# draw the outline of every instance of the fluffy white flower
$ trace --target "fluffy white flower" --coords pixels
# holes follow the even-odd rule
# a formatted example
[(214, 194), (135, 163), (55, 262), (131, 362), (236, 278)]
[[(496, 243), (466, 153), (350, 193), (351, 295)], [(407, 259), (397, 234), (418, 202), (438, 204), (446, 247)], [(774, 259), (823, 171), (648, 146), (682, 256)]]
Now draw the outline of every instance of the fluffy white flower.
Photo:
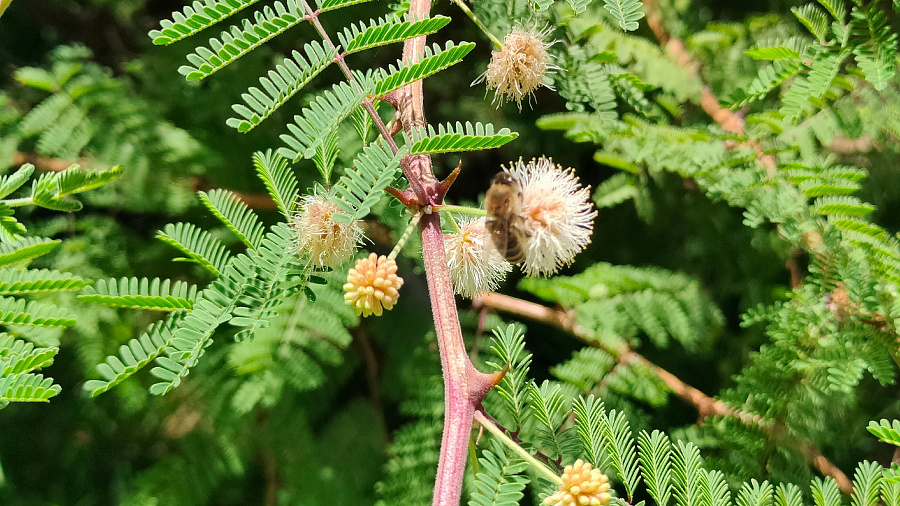
[(524, 228), (530, 235), (525, 247), (525, 260), (521, 269), (528, 276), (548, 275), (571, 263), (576, 255), (590, 243), (594, 219), (597, 213), (590, 199), (589, 187), (582, 187), (572, 168), (566, 170), (544, 157), (525, 162), (521, 159), (507, 170), (520, 185), (523, 193), (522, 214), (524, 218)]
[(485, 80), (488, 90), (495, 90), (494, 102), (515, 101), (520, 109), (523, 99), (532, 97), (535, 90), (541, 86), (550, 87), (543, 83), (548, 70), (559, 68), (551, 64), (551, 57), (547, 50), (551, 44), (544, 41), (549, 34), (549, 29), (539, 32), (533, 30), (527, 31), (517, 27), (505, 37), (502, 50), (492, 53), (492, 59), (486, 71), (475, 83)]
[(444, 235), (444, 243), (451, 279), (455, 293), (467, 298), (472, 298), (482, 293), (496, 289), (505, 276), (512, 268), (511, 264), (503, 259), (493, 246), (486, 243), (485, 218), (463, 218), (459, 223), (459, 231)]
[(350, 258), (361, 241), (363, 236), (362, 230), (356, 222), (346, 223), (337, 222), (333, 218), (334, 214), (340, 212), (340, 208), (323, 196), (314, 194), (302, 198), (301, 208), (293, 217), (291, 225), (297, 235), (295, 240), (301, 255), (306, 254), (311, 264), (322, 267), (336, 267)]

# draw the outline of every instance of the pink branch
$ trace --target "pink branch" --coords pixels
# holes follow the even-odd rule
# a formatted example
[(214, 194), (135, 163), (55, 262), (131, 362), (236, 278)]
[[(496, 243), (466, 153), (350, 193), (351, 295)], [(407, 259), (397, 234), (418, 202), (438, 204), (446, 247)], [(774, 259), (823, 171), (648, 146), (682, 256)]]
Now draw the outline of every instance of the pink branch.
[(476, 371), (469, 360), (464, 346), (443, 246), (443, 239), (438, 213), (433, 213), (424, 217), (421, 222), (423, 253), (442, 366), (445, 391), (445, 416), (440, 457), (432, 505), (455, 506), (459, 503), (468, 447), (475, 407), (491, 387), (478, 389), (484, 392), (470, 392), (470, 376), (476, 385), (480, 382), (489, 383), (487, 376)]
[[(470, 436), (475, 410), (489, 390), (498, 383), (503, 374), (488, 375), (477, 371), (470, 361), (464, 345), (445, 253), (439, 213), (432, 213), (431, 208), (441, 204), (445, 193), (455, 177), (456, 171), (442, 183), (434, 176), (430, 155), (414, 155), (404, 157), (401, 164), (412, 192), (391, 191), (410, 208), (421, 209), (426, 213), (420, 222), (423, 254), (442, 367), (445, 391), (445, 418), (440, 457), (432, 505), (453, 506), (459, 505)], [(421, 80), (394, 92), (389, 100), (400, 112), (401, 124), (407, 133), (426, 124), (424, 112)], [(425, 46), (425, 35), (405, 41), (403, 59), (406, 64), (414, 64), (422, 59)], [(367, 97), (363, 104), (395, 154), (399, 150)], [(318, 12), (313, 11), (306, 0), (301, 0), (310, 21), (330, 48), (334, 46), (318, 19)], [(413, 0), (408, 13), (421, 19), (429, 14), (431, 0)], [(360, 89), (357, 83), (340, 55), (336, 60), (346, 77)]]
[[(499, 376), (481, 373), (474, 368), (465, 349), (446, 258), (439, 213), (428, 213), (429, 207), (441, 204), (447, 185), (442, 185), (434, 176), (430, 155), (406, 156), (403, 161), (404, 171), (426, 213), (420, 223), (424, 262), (442, 367), (445, 392), (445, 416), (437, 475), (432, 505), (437, 506), (457, 506), (460, 500), (469, 441), (475, 410), (489, 390), (499, 381)], [(426, 124), (425, 120), (421, 82), (415, 82), (399, 90), (396, 95), (402, 123), (407, 132)], [(425, 35), (405, 42), (403, 56), (404, 63), (411, 64), (421, 60), (425, 45)], [(421, 19), (429, 14), (431, 0), (412, 0), (408, 13)]]

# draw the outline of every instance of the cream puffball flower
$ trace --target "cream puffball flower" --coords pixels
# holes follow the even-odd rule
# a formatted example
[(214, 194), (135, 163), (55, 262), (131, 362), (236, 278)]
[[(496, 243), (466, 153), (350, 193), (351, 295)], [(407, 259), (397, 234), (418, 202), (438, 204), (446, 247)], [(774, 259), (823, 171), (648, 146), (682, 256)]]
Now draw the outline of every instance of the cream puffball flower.
[(397, 275), (397, 263), (392, 259), (372, 253), (367, 257), (357, 261), (355, 267), (348, 272), (347, 281), (343, 288), (345, 292), (344, 298), (346, 303), (354, 308), (356, 314), (366, 317), (371, 315), (380, 316), (384, 310), (391, 310), (398, 300), (400, 288), (403, 284), (403, 279)]
[(547, 70), (557, 68), (551, 64), (551, 57), (547, 50), (551, 44), (543, 41), (549, 35), (549, 31), (537, 32), (516, 28), (505, 37), (502, 50), (493, 52), (491, 61), (486, 72), (475, 82), (486, 81), (487, 90), (495, 90), (494, 102), (515, 101), (520, 109), (523, 98), (533, 96), (533, 91), (542, 86)]
[(525, 245), (525, 260), (521, 268), (527, 276), (537, 276), (553, 274), (563, 266), (570, 264), (576, 255), (590, 243), (593, 229), (593, 221), (597, 214), (591, 201), (588, 187), (582, 187), (573, 169), (564, 169), (547, 158), (542, 157), (526, 163), (521, 159), (507, 170), (523, 189), (522, 214), (524, 221), (524, 228), (530, 235)]
[(490, 245), (485, 243), (487, 236), (485, 228), (485, 218), (462, 218), (458, 224), (459, 230), (453, 233), (444, 235), (444, 244), (452, 283), (455, 293), (467, 298), (473, 298), (482, 293), (496, 289), (505, 276), (512, 268), (511, 264), (503, 259), (497, 250)]
[(591, 464), (586, 463), (579, 459), (572, 465), (566, 466), (562, 476), (563, 483), (557, 491), (544, 499), (543, 504), (549, 506), (608, 506), (611, 498), (609, 493), (610, 485), (607, 477), (600, 470), (592, 468)]
[(296, 235), (295, 241), (301, 255), (306, 254), (310, 263), (318, 267), (336, 267), (350, 258), (363, 238), (362, 230), (356, 222), (348, 223), (337, 222), (333, 218), (334, 214), (340, 212), (340, 208), (325, 196), (313, 194), (302, 198), (300, 209), (293, 217), (291, 225)]

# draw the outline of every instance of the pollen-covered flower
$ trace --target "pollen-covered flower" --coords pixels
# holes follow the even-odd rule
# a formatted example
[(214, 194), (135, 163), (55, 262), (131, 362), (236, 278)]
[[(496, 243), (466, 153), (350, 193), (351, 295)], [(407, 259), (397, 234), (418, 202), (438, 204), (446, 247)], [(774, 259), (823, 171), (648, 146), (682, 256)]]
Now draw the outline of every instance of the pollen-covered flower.
[(573, 261), (574, 257), (590, 243), (594, 219), (597, 214), (590, 199), (589, 187), (582, 187), (573, 169), (565, 169), (544, 157), (525, 163), (521, 159), (507, 170), (522, 188), (522, 212), (525, 229), (529, 235), (525, 248), (525, 260), (522, 267), (523, 272), (529, 276), (549, 275)]
[(384, 309), (391, 310), (399, 298), (399, 289), (403, 283), (403, 279), (396, 274), (397, 266), (395, 260), (371, 253), (368, 257), (357, 261), (355, 267), (349, 270), (346, 284), (343, 286), (345, 293), (344, 297), (346, 303), (354, 308), (357, 315), (368, 316), (372, 314), (380, 316)]
[(485, 229), (485, 218), (463, 218), (459, 224), (459, 230), (453, 234), (444, 234), (444, 243), (450, 275), (455, 293), (467, 298), (472, 298), (482, 293), (496, 289), (512, 267), (510, 263), (504, 260), (496, 249), (485, 243), (488, 239)]
[(314, 194), (303, 198), (300, 211), (295, 214), (292, 220), (291, 225), (296, 234), (296, 241), (300, 254), (306, 254), (312, 264), (322, 267), (336, 267), (351, 257), (357, 246), (361, 242), (363, 235), (361, 228), (356, 222), (346, 223), (338, 222), (333, 219), (334, 214), (340, 212), (340, 208), (326, 197)]
[(561, 478), (563, 482), (559, 489), (543, 500), (543, 504), (549, 506), (608, 506), (611, 498), (609, 492), (610, 486), (607, 476), (597, 469), (593, 469), (591, 465), (579, 459), (572, 465), (566, 466)]
[(527, 31), (517, 27), (505, 37), (502, 50), (492, 53), (492, 59), (486, 71), (476, 82), (486, 80), (487, 90), (495, 90), (494, 102), (515, 101), (521, 110), (521, 101), (526, 97), (532, 96), (534, 91), (542, 85), (548, 69), (555, 68), (550, 61), (550, 56), (547, 50), (551, 44), (543, 41), (550, 32)]

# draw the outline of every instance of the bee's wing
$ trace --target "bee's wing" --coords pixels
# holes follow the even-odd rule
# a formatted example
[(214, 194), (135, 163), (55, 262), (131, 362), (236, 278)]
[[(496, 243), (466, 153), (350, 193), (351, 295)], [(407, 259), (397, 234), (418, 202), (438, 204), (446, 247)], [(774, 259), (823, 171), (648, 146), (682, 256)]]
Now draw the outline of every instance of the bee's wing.
[(497, 255), (501, 258), (505, 257), (508, 244), (506, 239), (506, 235), (508, 230), (508, 223), (501, 219), (488, 218), (485, 223), (485, 232), (482, 247), (482, 254), (485, 259), (491, 258), (492, 256)]

